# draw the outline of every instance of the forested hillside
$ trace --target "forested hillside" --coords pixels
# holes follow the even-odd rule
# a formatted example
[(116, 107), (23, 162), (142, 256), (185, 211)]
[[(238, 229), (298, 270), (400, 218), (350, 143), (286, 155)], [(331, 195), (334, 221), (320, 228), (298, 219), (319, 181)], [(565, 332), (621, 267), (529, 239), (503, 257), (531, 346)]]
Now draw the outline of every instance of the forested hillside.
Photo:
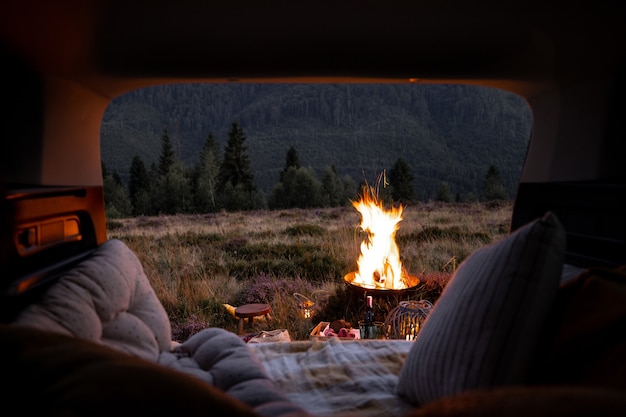
[(389, 170), (398, 158), (403, 158), (413, 171), (415, 196), (420, 200), (432, 199), (444, 182), (456, 196), (479, 195), (487, 171), (492, 164), (500, 171), (508, 196), (514, 195), (530, 135), (531, 115), (525, 101), (515, 95), (498, 90), (456, 85), (384, 84), (187, 84), (159, 86), (131, 92), (114, 100), (105, 114), (101, 132), (103, 163), (127, 182), (132, 158), (137, 154), (148, 166), (159, 161), (163, 131), (167, 129), (177, 156), (190, 168), (195, 163), (208, 136), (211, 132), (220, 146), (224, 147), (231, 122), (236, 121), (247, 136), (246, 144), (255, 183), (264, 193), (270, 193), (285, 165), (286, 152), (293, 146), (297, 151), (301, 165), (312, 168), (320, 178), (327, 167), (334, 165), (339, 175), (350, 175), (356, 183), (364, 179), (372, 183), (383, 170)]

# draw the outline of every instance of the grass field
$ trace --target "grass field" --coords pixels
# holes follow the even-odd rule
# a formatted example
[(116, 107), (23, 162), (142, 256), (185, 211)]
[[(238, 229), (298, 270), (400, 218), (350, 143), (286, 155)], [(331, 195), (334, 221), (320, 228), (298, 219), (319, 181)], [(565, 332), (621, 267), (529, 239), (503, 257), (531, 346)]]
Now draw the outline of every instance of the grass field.
[[(246, 326), (246, 333), (282, 328), (288, 330), (292, 340), (308, 339), (311, 330), (320, 321), (347, 320), (355, 326), (364, 311), (363, 294), (344, 282), (344, 276), (357, 269), (357, 261), (364, 232), (359, 229), (361, 215), (351, 206), (342, 208), (240, 212), (225, 212), (196, 215), (142, 217), (112, 220), (108, 224), (108, 237), (122, 240), (137, 254), (152, 285), (171, 319), (174, 339), (183, 340), (204, 327), (213, 326), (237, 332), (237, 321), (231, 313), (232, 307), (255, 302), (269, 303), (272, 308), (272, 322), (256, 319), (252, 327)], [(405, 207), (396, 237), (402, 263), (406, 270), (420, 279), (419, 284), (410, 290), (377, 300), (376, 318), (384, 321), (384, 316), (400, 299), (427, 299), (434, 303), (456, 268), (475, 249), (501, 238), (509, 232), (512, 204), (507, 202), (494, 203), (466, 203), (462, 204), (424, 203)], [(298, 306), (303, 296), (315, 302), (316, 313), (310, 318), (302, 318)]]

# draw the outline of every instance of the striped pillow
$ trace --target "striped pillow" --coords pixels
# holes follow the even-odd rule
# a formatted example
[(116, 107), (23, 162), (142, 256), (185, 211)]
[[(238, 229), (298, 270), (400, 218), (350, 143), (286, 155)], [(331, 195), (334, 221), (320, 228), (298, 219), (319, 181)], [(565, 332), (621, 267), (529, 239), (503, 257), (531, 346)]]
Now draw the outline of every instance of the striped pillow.
[(398, 393), (416, 406), (421, 404), (470, 389), (516, 384), (525, 381), (541, 329), (557, 291), (565, 255), (566, 240), (564, 229), (554, 213), (548, 212), (544, 216), (525, 225), (499, 241), (478, 249), (462, 262), (444, 290), (417, 336), (399, 376)]

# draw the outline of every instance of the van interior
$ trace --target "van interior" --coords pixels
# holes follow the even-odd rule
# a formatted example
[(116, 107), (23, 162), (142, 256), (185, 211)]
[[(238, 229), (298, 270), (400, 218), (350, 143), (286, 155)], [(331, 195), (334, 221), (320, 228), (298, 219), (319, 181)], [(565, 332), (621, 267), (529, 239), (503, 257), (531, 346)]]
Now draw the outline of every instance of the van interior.
[[(575, 1), (559, 4), (532, 1), (513, 5), (494, 1), (334, 1), (303, 2), (269, 1), (152, 1), (86, 0), (80, 1), (6, 0), (0, 6), (0, 52), (3, 61), (4, 99), (2, 145), (0, 155), (1, 204), (0, 279), (2, 324), (10, 328), (13, 320), (42, 297), (63, 275), (90, 258), (108, 241), (101, 169), (100, 137), (102, 117), (112, 99), (139, 88), (172, 83), (456, 83), (498, 88), (523, 96), (532, 110), (532, 133), (512, 209), (511, 234), (548, 212), (556, 214), (567, 236), (564, 264), (583, 269), (598, 268), (613, 271), (626, 265), (626, 171), (623, 159), (626, 154), (621, 101), (626, 93), (626, 7), (619, 2)], [(549, 399), (559, 407), (576, 396), (584, 406), (565, 408), (565, 415), (617, 415), (625, 412), (623, 374), (613, 374), (611, 388), (594, 386), (580, 396), (580, 387)], [(411, 415), (462, 415), (455, 405), (464, 404), (478, 415), (530, 412), (543, 416), (541, 406), (531, 401), (517, 409), (506, 405), (503, 396), (482, 392), (474, 397), (449, 396), (439, 402), (451, 407), (413, 406)], [(264, 415), (262, 406), (246, 405), (220, 392), (185, 380), (186, 392), (173, 400), (172, 411), (201, 404), (225, 415)], [(624, 347), (624, 311), (611, 328), (615, 337), (602, 355), (609, 355), (616, 372), (622, 371)], [(113, 390), (113, 375), (107, 385), (76, 400), (76, 414), (99, 407), (99, 398), (124, 399)], [(127, 398), (138, 411), (141, 398), (163, 395), (169, 398), (180, 376), (167, 374), (170, 383)], [(52, 373), (38, 373), (42, 364), (22, 367), (32, 377), (55, 383)], [(19, 346), (21, 353), (40, 343), (54, 343), (33, 337)], [(3, 335), (4, 346), (15, 356), (18, 344)], [(527, 387), (517, 402), (536, 398), (537, 392)], [(58, 399), (64, 394), (60, 385), (45, 394)], [(483, 409), (467, 398), (494, 400)], [(27, 385), (21, 385), (21, 399), (27, 400)], [(5, 372), (17, 372), (15, 366), (4, 365)], [(72, 346), (73, 352), (90, 347)], [(137, 376), (127, 380), (141, 383)]]

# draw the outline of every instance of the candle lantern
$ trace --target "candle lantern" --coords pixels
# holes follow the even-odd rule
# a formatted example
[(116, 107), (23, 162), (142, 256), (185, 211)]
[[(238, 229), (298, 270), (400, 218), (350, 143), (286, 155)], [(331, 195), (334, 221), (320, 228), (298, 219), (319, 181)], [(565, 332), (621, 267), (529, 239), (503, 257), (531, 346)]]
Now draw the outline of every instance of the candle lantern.
[(386, 318), (384, 326), (387, 339), (393, 339), (414, 340), (421, 326), (430, 312), (433, 306), (431, 302), (427, 300), (421, 300), (417, 301), (400, 301), (397, 307), (390, 311)]
[(313, 301), (309, 300), (307, 300), (298, 304), (299, 313), (301, 318), (308, 319), (312, 317), (314, 313), (314, 309), (315, 305)]
[(313, 317), (315, 313), (328, 299), (329, 295), (327, 291), (321, 290), (317, 290), (319, 291), (314, 291), (310, 298), (302, 294), (298, 293), (293, 294), (296, 299), (298, 303), (297, 305), (299, 316), (304, 319), (309, 319)]

